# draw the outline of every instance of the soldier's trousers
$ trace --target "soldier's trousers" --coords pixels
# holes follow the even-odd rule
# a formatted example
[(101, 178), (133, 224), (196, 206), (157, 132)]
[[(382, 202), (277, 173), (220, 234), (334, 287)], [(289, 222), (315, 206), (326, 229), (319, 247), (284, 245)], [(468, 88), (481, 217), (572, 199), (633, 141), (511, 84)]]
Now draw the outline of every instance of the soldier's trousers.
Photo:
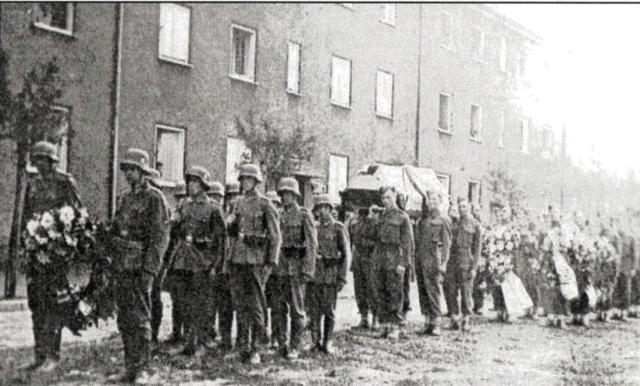
[(266, 307), (265, 287), (268, 274), (263, 267), (248, 265), (242, 265), (232, 264), (230, 268), (230, 285), (234, 307), (236, 311), (238, 328), (238, 351), (245, 353), (251, 352), (257, 350), (260, 343), (263, 339), (265, 331), (264, 326), (265, 311)]
[(219, 324), (219, 329), (222, 339), (222, 344), (230, 347), (232, 343), (233, 307), (228, 274), (218, 273), (215, 277), (212, 285), (213, 291), (213, 303), (217, 311)]
[(620, 272), (618, 276), (616, 283), (616, 303), (615, 301), (616, 306), (622, 310), (627, 310), (631, 306), (632, 302), (632, 276), (630, 273)]
[[(462, 315), (467, 316), (471, 315), (472, 311), (472, 299), (473, 279), (474, 273), (470, 270), (452, 266), (447, 269), (444, 283), (445, 295), (448, 310), (451, 317), (458, 316), (462, 308)], [(459, 306), (458, 299), (458, 293), (460, 293), (461, 300)]]
[[(309, 282), (308, 286), (310, 305), (310, 319), (312, 340), (314, 344), (319, 344), (322, 339), (326, 342), (332, 340), (336, 319), (335, 312), (337, 301), (337, 289), (336, 285), (325, 284), (321, 283)], [(325, 331), (323, 336), (322, 329)]]
[(374, 280), (373, 275), (373, 270), (371, 266), (371, 262), (368, 260), (363, 260), (353, 265), (354, 289), (356, 302), (360, 315), (365, 316), (370, 312), (374, 315), (376, 314), (375, 309), (376, 309)]
[(404, 284), (404, 276), (397, 273), (395, 269), (389, 270), (382, 267), (375, 267), (375, 277), (376, 299), (378, 303), (376, 307), (377, 316), (380, 323), (386, 323), (399, 324), (403, 322), (404, 318), (403, 312)]
[(477, 312), (481, 311), (484, 306), (484, 300), (486, 293), (486, 289), (480, 288), (484, 281), (486, 283), (486, 275), (484, 270), (475, 275), (473, 282), (473, 287), (472, 294), (474, 306), (473, 305), (473, 310)]
[[(273, 339), (276, 339), (280, 333), (277, 331), (278, 327), (274, 322), (274, 314), (276, 299), (276, 282), (275, 275), (271, 275), (267, 281), (265, 289), (265, 295), (266, 299), (267, 309), (265, 313), (265, 331), (270, 331), (272, 340)], [(269, 330), (269, 320), (271, 321), (271, 325)], [(271, 316), (269, 319), (269, 315)]]
[(187, 308), (186, 297), (186, 292), (188, 284), (189, 271), (183, 270), (170, 270), (167, 275), (167, 287), (171, 297), (172, 303), (172, 328), (174, 336), (185, 336), (189, 333), (186, 328), (185, 321)]
[(116, 300), (118, 308), (117, 325), (123, 341), (125, 358), (125, 366), (128, 372), (136, 372), (149, 366), (150, 356), (151, 322), (150, 299), (154, 276), (140, 271), (133, 272), (119, 272), (116, 277)]
[(440, 300), (443, 294), (442, 283), (443, 279), (441, 274), (438, 272), (433, 272), (422, 264), (417, 262), (416, 270), (416, 274), (421, 312), (426, 317), (428, 317), (437, 322), (442, 316), (442, 310)]
[(151, 320), (152, 338), (154, 341), (158, 341), (159, 330), (161, 325), (163, 314), (162, 292), (166, 275), (166, 269), (162, 268), (154, 280), (151, 295)]
[(187, 281), (185, 299), (186, 305), (185, 326), (188, 333), (188, 338), (187, 343), (189, 347), (196, 348), (204, 343), (208, 333), (207, 329), (210, 315), (207, 311), (207, 306), (209, 305), (208, 298), (211, 292), (209, 287), (211, 287), (208, 273), (203, 271), (192, 272)]
[(59, 277), (58, 275), (44, 274), (30, 276), (27, 287), (28, 303), (31, 313), (35, 345), (34, 349), (36, 362), (41, 362), (48, 358), (59, 360), (60, 356), (61, 336), (62, 324), (58, 309), (55, 292), (55, 288), (66, 288), (66, 277)]
[(411, 270), (413, 268), (407, 268), (404, 275), (403, 286), (403, 315), (406, 315), (411, 309), (410, 296)]
[(272, 330), (276, 335), (279, 347), (283, 348), (287, 346), (288, 316), (291, 320), (291, 331), (289, 347), (298, 349), (300, 345), (302, 334), (304, 329), (305, 315), (304, 305), (305, 293), (305, 284), (303, 279), (299, 276), (279, 276), (273, 275), (269, 280), (273, 283)]

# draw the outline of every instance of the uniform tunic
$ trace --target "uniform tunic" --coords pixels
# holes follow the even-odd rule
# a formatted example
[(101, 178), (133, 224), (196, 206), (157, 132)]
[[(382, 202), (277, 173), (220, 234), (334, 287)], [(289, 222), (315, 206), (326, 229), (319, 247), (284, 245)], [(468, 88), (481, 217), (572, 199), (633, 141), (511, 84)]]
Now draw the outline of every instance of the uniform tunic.
[(320, 343), (322, 317), (324, 317), (324, 343), (332, 339), (335, 322), (335, 311), (338, 291), (346, 284), (346, 277), (350, 256), (350, 248), (348, 235), (343, 224), (334, 220), (316, 222), (318, 248), (313, 279), (309, 284), (312, 340), (316, 343)]
[(264, 335), (264, 312), (266, 308), (265, 287), (272, 267), (278, 264), (282, 239), (276, 210), (268, 198), (264, 197), (260, 192), (255, 189), (240, 197), (237, 203), (229, 229), (230, 241), (230, 252), (227, 256), (226, 265), (230, 274), (230, 285), (234, 306), (236, 310), (239, 324), (238, 339), (239, 350), (246, 353), (257, 349), (258, 342), (262, 340)]
[(432, 210), (427, 217), (420, 220), (416, 237), (416, 278), (418, 282), (419, 297), (422, 314), (437, 322), (442, 315), (440, 300), (442, 296), (442, 285), (450, 252), (451, 228), (449, 219), (441, 214), (438, 210)]
[(396, 272), (398, 266), (404, 267), (406, 271), (410, 266), (415, 247), (412, 228), (409, 216), (398, 208), (391, 208), (384, 211), (380, 217), (377, 229), (378, 236), (374, 251), (374, 258), (373, 262), (377, 305), (376, 309), (380, 323), (391, 323), (398, 324), (403, 321), (404, 274), (400, 274)]
[[(44, 271), (40, 269), (36, 269), (37, 265), (30, 265), (27, 274), (27, 286), (28, 304), (32, 314), (32, 325), (35, 341), (35, 354), (37, 363), (43, 361), (48, 357), (58, 359), (60, 350), (62, 321), (57, 309), (56, 289), (67, 288), (66, 267)], [(25, 202), (23, 227), (36, 214), (69, 205), (77, 209), (81, 208), (81, 203), (74, 179), (68, 174), (56, 170), (46, 178), (38, 174), (31, 177), (27, 184)]]
[(479, 223), (471, 216), (462, 216), (453, 228), (450, 258), (448, 262), (446, 275), (447, 287), (446, 299), (449, 312), (453, 317), (460, 312), (457, 299), (458, 291), (461, 293), (461, 301), (462, 313), (465, 317), (471, 315), (472, 309), (472, 296), (473, 280), (480, 256), (482, 246), (481, 239), (481, 228)]
[(272, 322), (278, 341), (279, 347), (286, 347), (287, 343), (288, 317), (291, 317), (291, 347), (295, 348), (299, 345), (304, 327), (305, 309), (304, 311), (305, 283), (311, 280), (314, 274), (317, 243), (315, 226), (310, 212), (305, 208), (301, 208), (296, 202), (289, 207), (285, 206), (280, 214), (280, 224), (283, 241), (279, 264), (275, 270), (275, 274), (269, 279), (273, 281), (273, 318)]
[(349, 234), (352, 242), (353, 258), (351, 269), (353, 271), (355, 296), (360, 315), (367, 316), (370, 311), (374, 316), (376, 307), (372, 263), (372, 258), (376, 240), (377, 220), (369, 218), (360, 218), (352, 221), (349, 228)]
[(638, 252), (635, 237), (625, 232), (620, 232), (620, 251), (621, 255), (620, 268), (618, 275), (616, 287), (616, 306), (624, 311), (632, 305), (632, 279), (636, 271), (638, 263)]

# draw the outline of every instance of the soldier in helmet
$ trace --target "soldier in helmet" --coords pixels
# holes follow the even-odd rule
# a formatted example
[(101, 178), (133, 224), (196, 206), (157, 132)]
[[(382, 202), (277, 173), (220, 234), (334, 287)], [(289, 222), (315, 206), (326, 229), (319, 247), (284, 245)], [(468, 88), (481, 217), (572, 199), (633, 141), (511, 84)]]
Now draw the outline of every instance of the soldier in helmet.
[(257, 187), (263, 181), (262, 174), (258, 166), (254, 164), (246, 164), (241, 166), (239, 178), (244, 195), (239, 198), (229, 226), (230, 251), (225, 262), (225, 271), (229, 273), (231, 293), (238, 320), (238, 346), (242, 359), (252, 364), (259, 364), (261, 359), (258, 347), (264, 336), (264, 311), (266, 307), (265, 286), (270, 273), (278, 263), (280, 248), (282, 240), (276, 210), (268, 199), (261, 194)]
[(376, 310), (383, 329), (382, 337), (392, 339), (398, 339), (400, 334), (400, 328), (404, 320), (403, 308), (404, 286), (405, 273), (410, 267), (414, 249), (414, 243), (413, 232), (409, 216), (397, 206), (397, 190), (393, 187), (382, 187), (380, 191), (384, 207), (384, 211), (380, 216), (378, 223), (378, 236), (374, 251), (374, 278), (378, 304)]
[[(217, 273), (222, 270), (220, 268), (211, 280), (210, 293), (208, 297), (207, 305), (205, 309), (208, 314), (207, 319), (207, 324), (208, 344), (212, 343), (217, 337), (216, 321), (218, 313), (218, 303), (214, 301), (216, 299), (217, 283)], [(209, 184), (209, 188), (207, 194), (212, 200), (214, 204), (220, 208), (220, 212), (223, 213), (224, 187), (219, 181), (214, 181)]]
[(198, 166), (193, 166), (186, 172), (186, 179), (188, 187), (188, 197), (179, 203), (174, 224), (173, 237), (177, 239), (172, 255), (172, 269), (185, 271), (185, 289), (182, 300), (186, 305), (185, 326), (188, 332), (187, 344), (182, 353), (190, 356), (198, 354), (208, 336), (207, 324), (211, 321), (210, 317), (214, 316), (209, 310), (209, 295), (211, 294), (210, 277), (215, 275), (216, 270), (220, 270), (225, 248), (225, 235), (226, 231), (221, 208), (206, 193), (209, 188), (210, 173), (205, 169)]
[(427, 194), (426, 210), (417, 226), (416, 243), (416, 254), (415, 258), (420, 304), (422, 313), (425, 317), (425, 329), (422, 333), (436, 336), (441, 334), (441, 322), (442, 312), (440, 300), (443, 293), (442, 286), (450, 251), (451, 229), (450, 220), (444, 215), (440, 213), (441, 196), (436, 192), (430, 190)]
[[(265, 343), (269, 344), (269, 338), (271, 341), (271, 347), (275, 349), (278, 347), (278, 335), (277, 326), (273, 319), (273, 314), (275, 307), (274, 303), (275, 299), (275, 276), (273, 273), (268, 279), (265, 291), (268, 309), (265, 313), (265, 331), (269, 332), (265, 334)], [(272, 203), (281, 217), (282, 212), (282, 203), (279, 195), (274, 191), (267, 191), (265, 195)], [(268, 329), (270, 325), (272, 329)]]
[[(301, 208), (297, 201), (301, 197), (298, 182), (293, 178), (288, 177), (281, 179), (278, 185), (278, 194), (282, 197), (283, 207), (280, 219), (280, 224), (283, 241), (279, 264), (272, 277), (274, 289), (273, 310), (273, 321), (281, 355), (289, 360), (298, 359), (305, 318), (304, 301), (305, 284), (313, 278), (317, 245), (315, 227), (311, 213), (305, 208)], [(288, 320), (289, 316), (291, 320), (291, 340), (287, 343)]]
[[(62, 330), (61, 316), (56, 313), (56, 288), (67, 288), (67, 282), (66, 273), (56, 269), (46, 270), (32, 263), (33, 256), (29, 256), (29, 264), (27, 274), (27, 286), (28, 304), (31, 311), (34, 337), (35, 341), (35, 362), (21, 368), (25, 370), (36, 370), (40, 372), (52, 372), (57, 366), (60, 359), (61, 329)], [(31, 152), (31, 160), (38, 172), (27, 183), (24, 211), (24, 224), (36, 214), (60, 208), (67, 205), (80, 210), (81, 204), (75, 182), (71, 175), (58, 171), (55, 167), (58, 161), (57, 151), (54, 144), (45, 141), (36, 143)]]
[(461, 331), (465, 332), (470, 330), (470, 318), (472, 310), (472, 294), (473, 280), (481, 251), (481, 226), (472, 216), (469, 203), (465, 198), (457, 199), (459, 216), (453, 228), (452, 246), (446, 274), (446, 294), (447, 305), (452, 321), (452, 329), (457, 329), (459, 317), (458, 291), (461, 295), (462, 315)]
[(150, 383), (149, 369), (151, 332), (150, 298), (153, 281), (159, 270), (162, 257), (168, 244), (166, 228), (169, 215), (162, 192), (150, 186), (148, 179), (153, 172), (148, 165), (149, 159), (148, 154), (143, 150), (132, 148), (124, 153), (120, 166), (132, 190), (121, 197), (113, 221), (109, 248), (113, 254), (114, 268), (116, 272), (116, 300), (119, 310), (117, 320), (118, 328), (121, 334), (124, 346), (126, 372), (122, 380), (126, 382)]
[[(333, 335), (335, 323), (335, 312), (338, 292), (342, 290), (347, 280), (347, 272), (351, 250), (346, 229), (343, 224), (335, 220), (332, 215), (333, 206), (328, 194), (320, 194), (315, 197), (314, 212), (318, 213), (319, 220), (316, 225), (318, 246), (315, 267), (315, 272), (310, 262), (303, 270), (303, 274), (313, 273), (313, 280), (309, 282), (308, 289), (310, 296), (311, 330), (313, 349), (321, 350), (330, 355), (334, 355), (333, 340)], [(323, 329), (323, 335), (321, 326), (322, 318), (324, 318)], [(306, 257), (306, 261), (310, 261), (310, 257)]]
[(210, 183), (210, 187), (208, 191), (207, 190), (207, 194), (214, 202), (214, 203), (222, 209), (223, 205), (224, 197), (225, 193), (224, 191), (224, 187), (219, 181), (214, 181)]

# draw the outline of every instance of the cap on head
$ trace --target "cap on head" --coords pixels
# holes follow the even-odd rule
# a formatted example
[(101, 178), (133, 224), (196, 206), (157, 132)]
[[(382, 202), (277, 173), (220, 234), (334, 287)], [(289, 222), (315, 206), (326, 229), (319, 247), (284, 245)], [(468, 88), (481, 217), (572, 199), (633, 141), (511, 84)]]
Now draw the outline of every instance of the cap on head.
[(58, 162), (59, 160), (57, 154), (57, 148), (53, 143), (45, 141), (40, 141), (35, 144), (31, 152), (31, 157), (45, 157), (49, 159), (54, 162)]
[(210, 187), (209, 182), (210, 178), (210, 174), (204, 167), (193, 165), (195, 166), (191, 166), (185, 174), (185, 179), (193, 178), (199, 180), (202, 184), (208, 188)]
[(224, 196), (224, 187), (220, 182), (216, 181), (210, 183), (209, 194), (212, 195)]
[(259, 183), (263, 182), (262, 173), (258, 165), (254, 164), (245, 164), (240, 167), (239, 179), (241, 179), (245, 177), (248, 178), (253, 178)]
[(268, 191), (266, 194), (266, 196), (271, 202), (280, 204), (281, 202), (281, 200), (278, 194), (274, 191)]
[(124, 153), (120, 162), (120, 166), (128, 165), (138, 167), (144, 174), (150, 175), (156, 171), (149, 166), (149, 156), (147, 152), (143, 150), (136, 148), (129, 148)]
[(315, 196), (314, 201), (314, 210), (318, 208), (320, 206), (326, 205), (332, 208), (333, 208), (333, 204), (329, 195), (324, 193)]
[(234, 181), (227, 183), (226, 188), (226, 194), (240, 194), (240, 185), (238, 182)]
[(299, 197), (301, 196), (298, 182), (295, 178), (289, 177), (285, 177), (280, 180), (278, 184), (277, 191), (279, 195), (286, 191), (290, 192), (294, 194)]

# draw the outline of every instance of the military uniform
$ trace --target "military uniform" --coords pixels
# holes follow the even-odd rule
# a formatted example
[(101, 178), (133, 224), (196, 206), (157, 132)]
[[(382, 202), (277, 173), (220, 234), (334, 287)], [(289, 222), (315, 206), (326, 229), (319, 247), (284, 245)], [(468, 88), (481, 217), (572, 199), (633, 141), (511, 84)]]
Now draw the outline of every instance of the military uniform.
[(272, 316), (272, 325), (277, 337), (279, 347), (286, 355), (287, 345), (288, 315), (291, 319), (291, 330), (290, 349), (298, 350), (304, 328), (305, 312), (304, 308), (305, 284), (312, 279), (314, 273), (317, 244), (315, 228), (311, 214), (306, 208), (300, 208), (296, 202), (289, 206), (285, 206), (281, 212), (280, 223), (283, 241), (279, 264), (271, 278), (274, 286)]
[(638, 252), (635, 237), (626, 232), (620, 232), (620, 251), (621, 255), (620, 266), (616, 285), (617, 289), (616, 293), (617, 307), (623, 312), (622, 316), (625, 317), (624, 312), (626, 312), (632, 304), (632, 279), (638, 266)]
[(257, 346), (264, 336), (264, 311), (266, 307), (265, 286), (272, 267), (278, 264), (281, 241), (281, 237), (276, 210), (268, 199), (263, 196), (256, 188), (239, 198), (229, 230), (230, 242), (230, 253), (225, 264), (225, 271), (229, 272), (230, 285), (234, 307), (237, 313), (238, 325), (238, 344), (240, 352), (244, 355), (257, 353)]
[[(151, 323), (151, 304), (150, 299), (153, 281), (159, 270), (163, 256), (168, 244), (166, 228), (168, 224), (169, 216), (164, 197), (160, 191), (151, 186), (145, 177), (141, 183), (120, 198), (118, 207), (113, 220), (108, 248), (111, 252), (116, 273), (116, 300), (118, 308), (117, 324), (123, 340), (125, 356), (125, 365), (128, 376), (135, 376), (148, 369), (150, 357)], [(141, 150), (129, 149), (120, 165), (133, 164), (148, 174), (148, 155)]]
[[(376, 315), (375, 293), (372, 264), (372, 258), (377, 236), (377, 220), (370, 218), (362, 218), (352, 221), (349, 227), (349, 233), (352, 244), (353, 258), (351, 268), (353, 272), (354, 282), (354, 289), (357, 306), (363, 321), (367, 320), (369, 311), (375, 319)], [(365, 327), (364, 322), (361, 326)]]
[[(404, 318), (403, 310), (404, 284), (404, 275), (411, 265), (411, 260), (415, 247), (412, 227), (409, 216), (398, 208), (384, 209), (379, 220), (377, 241), (374, 250), (374, 258), (373, 263), (377, 305), (376, 310), (380, 322), (392, 329), (402, 323)], [(398, 266), (405, 267), (405, 272), (400, 274), (396, 271)]]
[(420, 303), (422, 313), (427, 319), (427, 332), (433, 332), (439, 328), (442, 312), (440, 301), (442, 293), (442, 287), (446, 266), (449, 259), (451, 232), (449, 219), (441, 214), (437, 209), (432, 209), (426, 218), (422, 218), (418, 223), (416, 239), (416, 273)]
[[(335, 311), (338, 291), (345, 284), (350, 250), (349, 242), (346, 230), (342, 223), (332, 220), (316, 222), (318, 249), (313, 279), (308, 286), (310, 298), (310, 325), (313, 343), (316, 347), (320, 347), (322, 338), (325, 350), (330, 351), (331, 344), (335, 323)], [(324, 336), (322, 336), (321, 323), (324, 316)]]
[[(66, 273), (67, 267), (60, 269), (43, 270), (34, 265), (29, 265), (27, 276), (27, 287), (28, 305), (31, 311), (32, 325), (35, 341), (35, 365), (39, 365), (48, 360), (58, 361), (60, 354), (62, 319), (59, 313), (56, 298), (56, 289), (68, 288)], [(23, 225), (36, 214), (70, 205), (78, 210), (82, 206), (74, 179), (68, 174), (53, 169), (51, 174), (47, 176), (39, 174), (32, 176), (27, 183), (23, 220)]]
[(473, 280), (481, 252), (481, 229), (479, 224), (474, 218), (469, 215), (460, 217), (453, 229), (451, 251), (446, 273), (447, 291), (446, 295), (447, 307), (452, 318), (456, 318), (460, 311), (457, 298), (459, 290), (461, 294), (461, 303), (463, 319), (463, 327), (468, 326), (470, 316), (472, 312), (472, 292)]
[(187, 305), (186, 324), (189, 335), (187, 351), (192, 352), (205, 341), (208, 332), (207, 325), (211, 320), (210, 304), (209, 299), (211, 285), (209, 277), (210, 272), (214, 270), (220, 270), (225, 248), (225, 226), (220, 207), (203, 192), (194, 197), (188, 197), (182, 201), (177, 210), (176, 230), (173, 235), (178, 239), (172, 258), (172, 269), (185, 272), (186, 279), (185, 297), (179, 300)]

